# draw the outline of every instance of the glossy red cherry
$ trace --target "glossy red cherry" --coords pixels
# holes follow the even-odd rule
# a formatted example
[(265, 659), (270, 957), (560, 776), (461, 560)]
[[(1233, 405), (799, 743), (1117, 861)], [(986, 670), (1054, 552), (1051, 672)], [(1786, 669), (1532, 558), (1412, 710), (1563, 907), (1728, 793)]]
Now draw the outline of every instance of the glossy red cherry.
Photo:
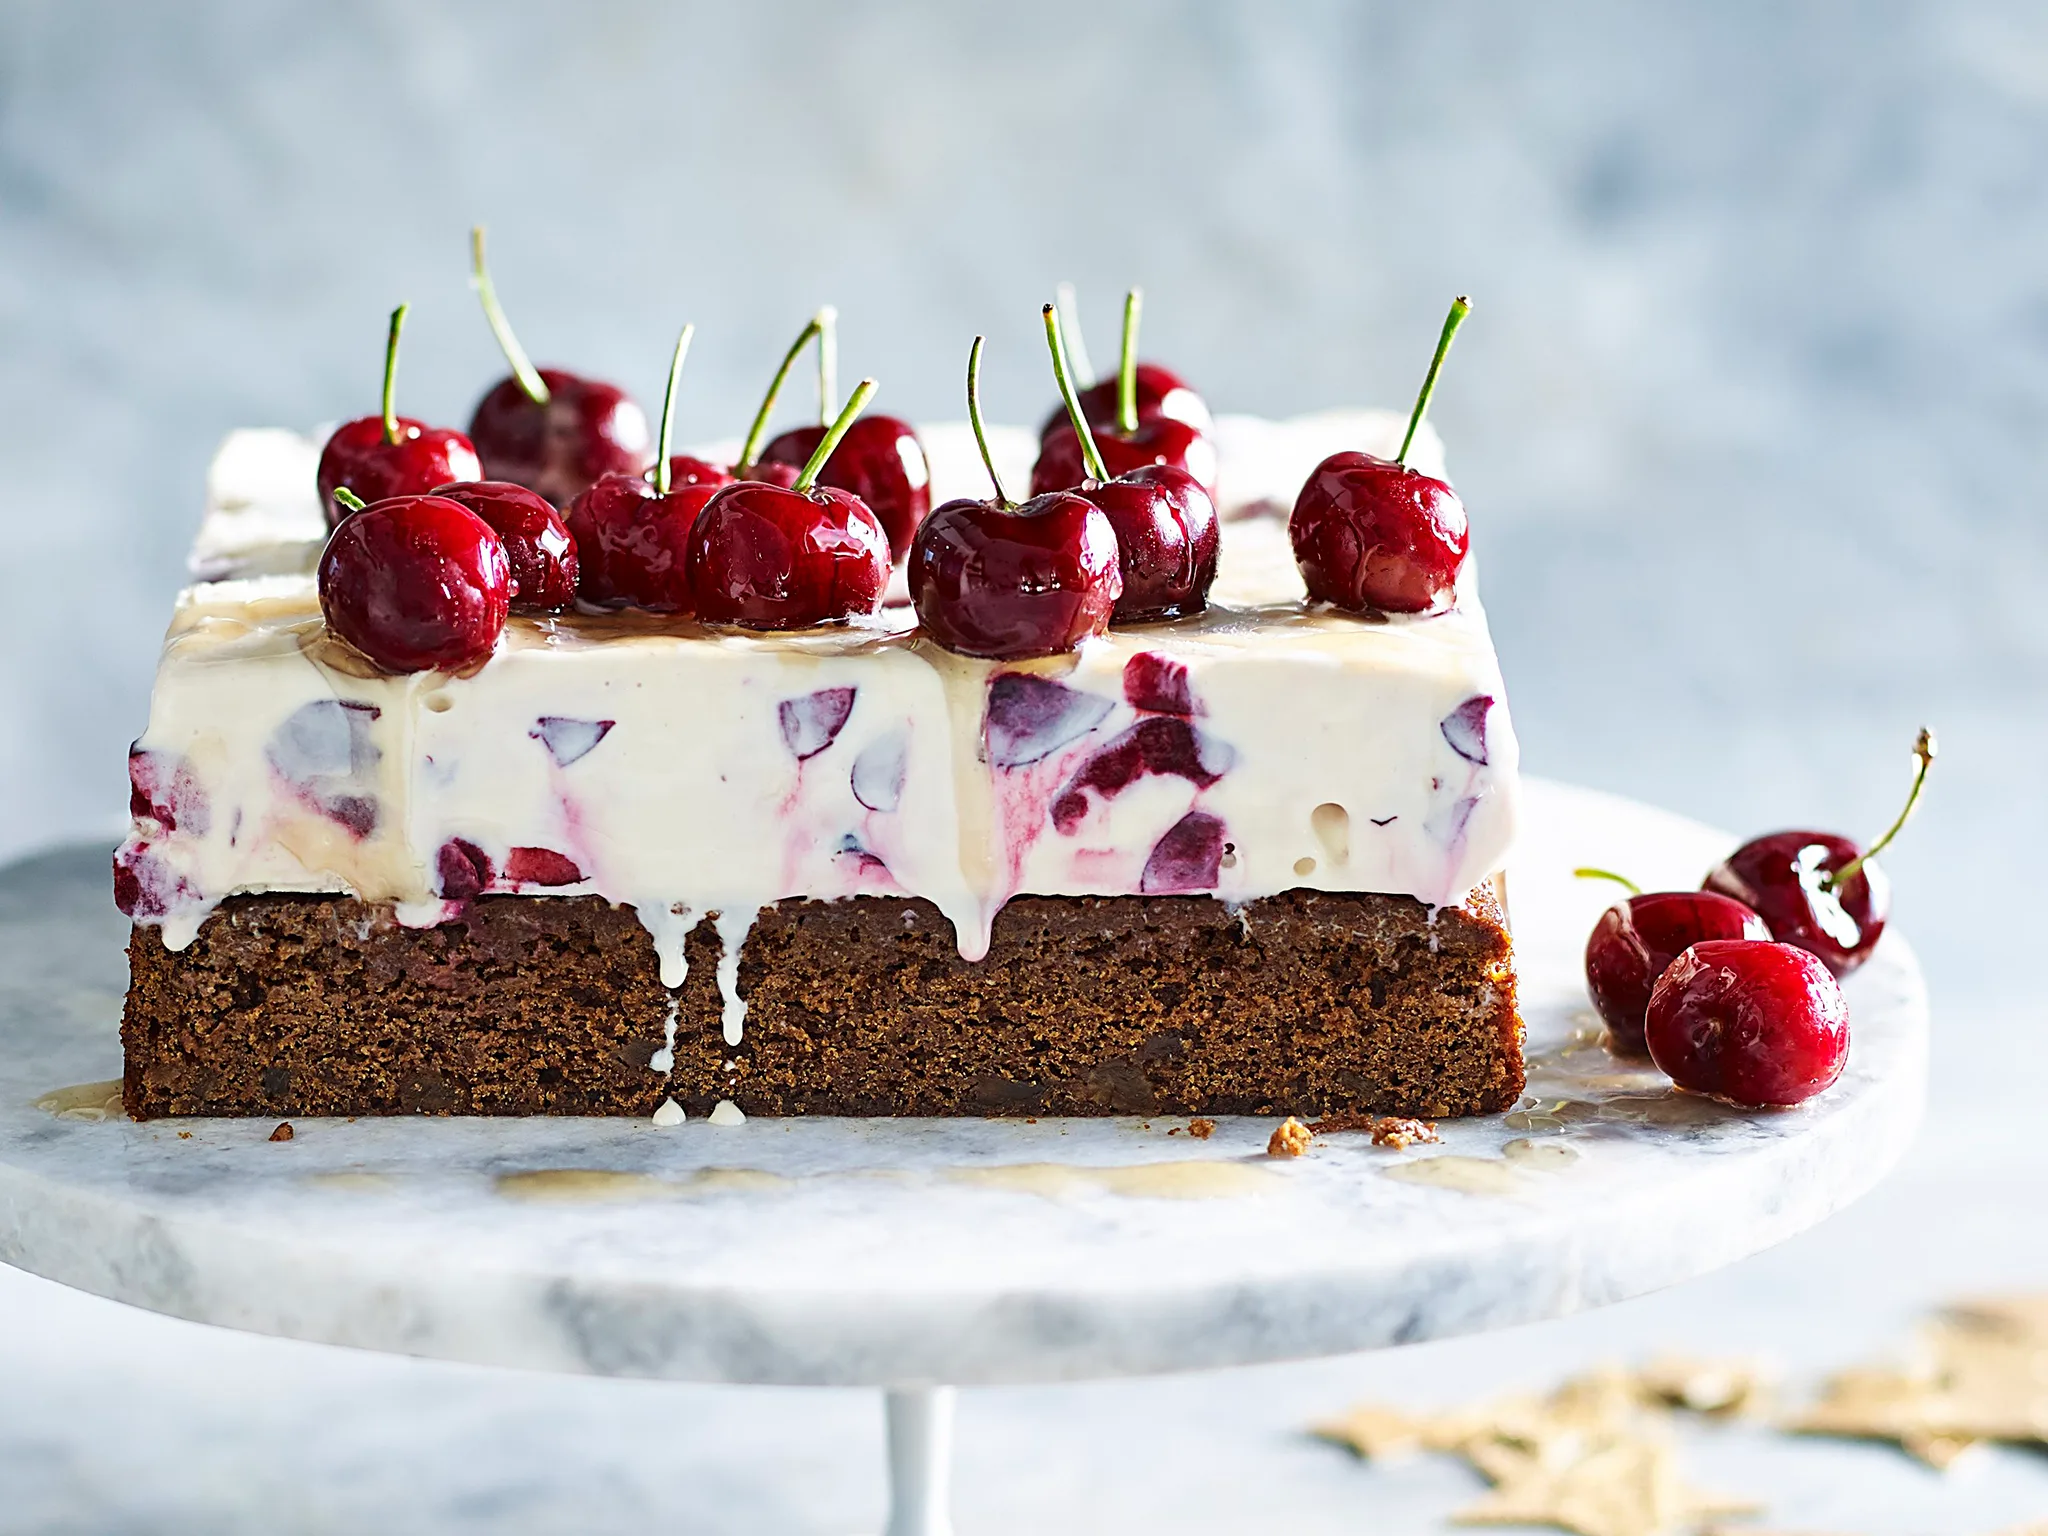
[(1406, 460), (1431, 399), (1446, 354), (1471, 305), (1462, 296), (1454, 300), (1412, 412), (1401, 447), (1392, 461), (1361, 452), (1343, 451), (1325, 458), (1304, 482), (1289, 520), (1291, 543), (1310, 599), (1352, 611), (1433, 614), (1453, 606), (1457, 579), (1468, 552), (1469, 533), (1463, 504), (1448, 484), (1407, 467)]
[(433, 493), (462, 504), (490, 525), (503, 542), (510, 568), (515, 609), (558, 612), (574, 603), (577, 589), (578, 559), (576, 545), (560, 512), (537, 492), (519, 485), (501, 481), (473, 481), (442, 486)]
[(935, 510), (917, 532), (908, 563), (909, 586), (921, 625), (941, 646), (962, 654), (1001, 659), (1063, 654), (1106, 629), (1123, 586), (1114, 531), (1102, 510), (1078, 494), (1054, 491), (1007, 509), (988, 501), (954, 500)]
[(1760, 917), (1743, 903), (1707, 892), (1636, 893), (1608, 908), (1595, 925), (1585, 949), (1585, 971), (1591, 999), (1608, 1028), (1611, 1048), (1623, 1055), (1644, 1055), (1644, 1023), (1652, 989), (1674, 958), (1694, 944), (1712, 940), (1767, 940), (1772, 936)]
[[(911, 424), (893, 416), (869, 415), (855, 421), (818, 476), (819, 484), (846, 489), (861, 499), (880, 520), (888, 534), (893, 558), (900, 559), (907, 553), (916, 529), (930, 510), (930, 470), (923, 444)], [(780, 434), (763, 450), (760, 470), (777, 463), (799, 468), (808, 460), (827, 430), (822, 426), (806, 426)]]
[(1101, 508), (1111, 523), (1118, 544), (1123, 590), (1112, 617), (1115, 623), (1150, 622), (1202, 612), (1216, 574), (1220, 548), (1218, 517), (1212, 497), (1190, 473), (1165, 466), (1147, 466), (1105, 482), (1085, 481), (1077, 492)]
[(461, 669), (489, 657), (505, 624), (510, 602), (510, 569), (501, 539), (481, 517), (449, 498), (425, 495), (390, 498), (353, 513), (331, 535), (318, 566), (318, 588), (328, 627), (382, 667), (395, 672)]
[[(977, 390), (984, 338), (976, 336), (970, 350), (967, 374), (967, 414), (995, 493), (993, 501), (954, 500), (935, 510), (918, 529), (907, 564), (908, 585), (922, 628), (940, 645), (957, 653), (1003, 659), (1059, 654), (1106, 630), (1123, 587), (1115, 533), (1106, 513), (1083, 497), (1067, 492), (1047, 493), (1018, 506), (1008, 499), (989, 447)], [(1047, 305), (1047, 327), (1058, 377), (1066, 379), (1052, 306)]]
[(472, 282), (489, 325), (512, 371), (487, 391), (473, 414), (469, 433), (489, 477), (529, 487), (561, 508), (605, 473), (636, 473), (647, 466), (651, 439), (647, 418), (636, 402), (617, 386), (560, 369), (536, 369), (519, 343), (497, 299), (485, 258), (483, 227), (471, 229)]
[(334, 493), (345, 488), (365, 505), (396, 496), (426, 494), (447, 482), (481, 479), (482, 465), (469, 438), (451, 429), (436, 428), (395, 413), (395, 384), (399, 341), (408, 307), (402, 304), (392, 313), (387, 339), (381, 414), (349, 421), (336, 429), (323, 448), (316, 472), (318, 492), (330, 527), (337, 526), (347, 512)]
[(530, 488), (558, 507), (564, 506), (605, 473), (638, 473), (647, 464), (651, 437), (644, 411), (625, 391), (612, 384), (551, 367), (533, 370), (533, 377), (545, 390), (540, 400), (530, 396), (515, 375), (500, 380), (482, 397), (471, 419), (469, 434), (488, 476)]
[(656, 612), (689, 613), (694, 608), (685, 568), (689, 533), (701, 511), (719, 487), (707, 485), (681, 486), (663, 495), (642, 474), (605, 475), (572, 502), (564, 518), (577, 547), (579, 563), (578, 596), (595, 607), (634, 607)]
[(1342, 451), (1323, 460), (1304, 485), (1290, 517), (1289, 531), (1296, 559), (1310, 598), (1351, 611), (1426, 614), (1444, 611), (1454, 603), (1456, 584), (1470, 545), (1463, 505), (1449, 485), (1400, 464), (1358, 451)]
[(888, 585), (891, 564), (887, 534), (875, 514), (853, 492), (817, 483), (820, 471), (876, 390), (875, 380), (863, 380), (789, 488), (746, 479), (716, 491), (699, 516), (688, 542), (688, 576), (701, 619), (761, 630), (787, 630), (841, 621), (878, 610)]
[(1915, 775), (1905, 807), (1890, 828), (1865, 851), (1839, 835), (1797, 830), (1774, 833), (1748, 841), (1708, 874), (1703, 887), (1748, 904), (1761, 915), (1776, 940), (1813, 952), (1839, 978), (1865, 963), (1882, 934), (1890, 909), (1890, 885), (1874, 856), (1896, 837), (1916, 807), (1937, 750), (1932, 731), (1922, 729), (1914, 745)]
[(1692, 945), (1669, 965), (1653, 990), (1647, 1013), (1646, 1042), (1652, 1059), (1679, 1087), (1745, 1108), (1790, 1107), (1823, 1092), (1841, 1076), (1850, 1049), (1847, 1007), (1838, 982), (1814, 954), (1787, 944), (1752, 940), (1716, 940)]
[(573, 500), (564, 516), (578, 555), (578, 596), (590, 605), (609, 608), (633, 607), (664, 613), (691, 613), (695, 607), (685, 572), (689, 533), (703, 507), (729, 478), (722, 467), (689, 457), (669, 455), (676, 393), (694, 326), (685, 325), (676, 343), (665, 393), (653, 479), (637, 473), (604, 475)]

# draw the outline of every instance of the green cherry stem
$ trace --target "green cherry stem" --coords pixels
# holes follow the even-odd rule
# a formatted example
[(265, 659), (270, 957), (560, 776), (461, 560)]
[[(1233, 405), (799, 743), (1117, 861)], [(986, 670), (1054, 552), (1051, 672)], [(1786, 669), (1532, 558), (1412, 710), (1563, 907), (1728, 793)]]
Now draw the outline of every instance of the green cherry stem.
[(822, 318), (814, 315), (784, 355), (745, 438), (735, 469), (742, 477), (754, 467), (765, 438), (768, 425), (777, 399), (797, 359), (808, 345), (822, 334)]
[(1642, 895), (1642, 890), (1639, 885), (1624, 875), (1596, 867), (1577, 867), (1573, 871), (1575, 878), (1600, 880), (1612, 882), (1623, 887), (1632, 895)]
[(1041, 309), (1057, 385), (1082, 449), (1086, 466), (1092, 479), (1106, 482), (1111, 478), (1084, 414), (1069, 369), (1057, 307), (1049, 302)]
[(832, 419), (833, 404), (837, 394), (838, 348), (836, 327), (837, 315), (835, 306), (826, 305), (816, 313), (820, 328), (818, 340), (818, 418), (820, 426), (829, 425)]
[(382, 386), (381, 407), (384, 440), (387, 445), (395, 445), (399, 440), (399, 429), (395, 406), (396, 375), (400, 338), (409, 307), (402, 302), (392, 313), (390, 318)]
[(1138, 332), (1142, 307), (1142, 290), (1134, 287), (1127, 291), (1124, 309), (1119, 362), (1117, 408), (1117, 432), (1120, 437), (1130, 437), (1138, 428), (1136, 380)]
[(671, 447), (675, 402), (687, 352), (694, 334), (694, 324), (686, 324), (680, 332), (673, 354), (664, 396), (657, 440), (657, 455), (654, 468), (654, 485), (658, 494), (665, 496), (670, 492), (672, 480)]
[(801, 494), (808, 493), (838, 445), (879, 387), (877, 379), (864, 377), (859, 383), (837, 417), (827, 428), (824, 436), (799, 474), (792, 489)]
[(970, 424), (983, 461), (995, 491), (995, 500), (1001, 510), (1010, 511), (1016, 505), (1007, 495), (996, 466), (986, 435), (979, 395), (979, 373), (985, 338), (977, 334), (971, 346), (967, 367), (967, 407)]
[(336, 488), (332, 495), (332, 499), (350, 513), (363, 511), (367, 504), (348, 487), (342, 486)]
[(532, 403), (545, 406), (550, 402), (551, 392), (517, 339), (501, 307), (486, 263), (484, 226), (478, 224), (471, 229), (471, 286), (478, 296), (488, 324), (521, 390)]
[(1086, 389), (1096, 382), (1086, 348), (1085, 339), (1079, 319), (1077, 291), (1075, 285), (1069, 282), (1062, 282), (1056, 286), (1055, 300), (1060, 313), (1069, 351), (1069, 360), (1079, 387)]
[(1431, 363), (1420, 390), (1395, 462), (1405, 467), (1408, 454), (1435, 390), (1440, 370), (1456, 333), (1471, 310), (1471, 301), (1463, 295), (1454, 298)]
[(1913, 782), (1905, 805), (1891, 826), (1873, 843), (1854, 859), (1827, 877), (1823, 883), (1826, 890), (1834, 892), (1843, 888), (1865, 864), (1891, 843), (1902, 830), (1913, 813), (1921, 797), (1929, 772), (1937, 754), (1936, 740), (1930, 728), (1921, 727), (1913, 749), (1916, 766)]

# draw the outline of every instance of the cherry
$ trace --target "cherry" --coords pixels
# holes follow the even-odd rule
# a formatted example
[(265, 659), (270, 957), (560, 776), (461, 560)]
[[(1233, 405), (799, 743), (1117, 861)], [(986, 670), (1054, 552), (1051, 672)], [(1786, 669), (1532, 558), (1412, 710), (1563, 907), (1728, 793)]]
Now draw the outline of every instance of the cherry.
[[(686, 575), (687, 538), (701, 510), (730, 478), (720, 466), (669, 452), (677, 387), (695, 326), (686, 324), (678, 338), (665, 391), (653, 481), (640, 473), (601, 476), (572, 502), (564, 515), (579, 558), (578, 597), (598, 607), (635, 607), (655, 612), (690, 613), (695, 606)], [(679, 465), (689, 478), (678, 479)]]
[[(1007, 498), (988, 446), (978, 395), (979, 365), (984, 339), (976, 336), (968, 357), (968, 416), (995, 491), (993, 500), (954, 499), (934, 511), (917, 530), (906, 570), (920, 625), (940, 646), (964, 654), (1003, 660), (1066, 653), (1106, 629), (1123, 588), (1115, 533), (1107, 515), (1087, 498), (1067, 492), (1046, 492), (1018, 506)], [(1055, 367), (1063, 373), (1065, 365), (1055, 350)]]
[(1114, 609), (1113, 622), (1148, 622), (1202, 611), (1215, 577), (1219, 552), (1218, 520), (1213, 499), (1192, 474), (1166, 465), (1146, 465), (1111, 478), (1093, 428), (1087, 423), (1067, 368), (1060, 366), (1068, 354), (1057, 305), (1045, 305), (1042, 311), (1058, 384), (1070, 415), (1071, 439), (1080, 447), (1087, 473), (1076, 491), (1104, 511), (1117, 537), (1123, 592)]
[(1320, 463), (1300, 490), (1289, 524), (1292, 544), (1310, 598), (1355, 612), (1436, 613), (1450, 607), (1470, 544), (1464, 506), (1448, 484), (1407, 467), (1406, 459), (1433, 393), (1443, 360), (1471, 305), (1461, 296), (1454, 301), (1414, 407), (1401, 448), (1392, 461), (1357, 451), (1339, 451)]
[(1641, 892), (1633, 883), (1599, 870), (1580, 869), (1577, 875), (1613, 879), (1627, 886), (1631, 895), (1607, 909), (1595, 926), (1585, 948), (1585, 972), (1592, 1001), (1608, 1027), (1610, 1046), (1620, 1055), (1644, 1055), (1644, 1019), (1655, 983), (1674, 958), (1692, 945), (1707, 940), (1770, 939), (1770, 934), (1759, 915), (1738, 901), (1708, 892)]
[[(1123, 375), (1127, 366), (1133, 379), (1134, 408), (1133, 426), (1161, 418), (1179, 420), (1205, 434), (1212, 432), (1215, 420), (1205, 400), (1173, 371), (1159, 364), (1135, 361), (1136, 312), (1143, 299), (1138, 289), (1126, 294), (1126, 339), (1131, 361), (1121, 359), (1118, 376), (1094, 383), (1074, 309), (1074, 289), (1064, 282), (1057, 287), (1057, 302), (1069, 348), (1069, 360), (1077, 382), (1083, 385), (1080, 396), (1086, 420), (1100, 432), (1119, 425)], [(1068, 429), (1070, 419), (1063, 401), (1043, 420), (1040, 442)]]
[[(818, 477), (820, 484), (850, 491), (867, 504), (887, 530), (893, 558), (900, 559), (907, 553), (916, 529), (930, 510), (930, 468), (922, 442), (909, 422), (892, 416), (873, 415), (855, 421)], [(806, 463), (828, 430), (823, 426), (807, 426), (788, 430), (771, 441), (763, 451), (759, 471), (778, 464), (798, 467)]]
[(393, 672), (461, 669), (490, 656), (507, 619), (511, 590), (510, 569), (503, 543), (488, 523), (460, 503), (434, 494), (388, 498), (351, 512), (330, 537), (318, 566), (318, 588), (327, 626), (377, 664)]
[(486, 392), (473, 413), (469, 433), (489, 477), (530, 488), (558, 507), (565, 506), (604, 473), (636, 473), (648, 464), (650, 426), (640, 406), (620, 387), (561, 369), (534, 368), (501, 309), (486, 263), (483, 226), (471, 230), (472, 284), (511, 373)]
[[(1104, 480), (1150, 465), (1166, 465), (1190, 473), (1213, 500), (1218, 462), (1213, 444), (1203, 431), (1185, 421), (1159, 416), (1143, 421), (1137, 410), (1135, 345), (1141, 295), (1135, 288), (1127, 295), (1122, 362), (1115, 385), (1118, 403), (1114, 418), (1097, 426), (1082, 408), (1079, 419), (1088, 420), (1096, 439), (1091, 453), (1079, 436), (1074, 407), (1069, 401), (1067, 431), (1050, 433), (1043, 437), (1031, 481), (1031, 494), (1077, 488), (1088, 476)], [(1056, 321), (1058, 308), (1047, 306)]]
[(1706, 876), (1703, 887), (1746, 903), (1761, 915), (1776, 940), (1813, 952), (1838, 977), (1846, 976), (1866, 961), (1882, 934), (1890, 908), (1890, 883), (1873, 858), (1899, 834), (1916, 807), (1937, 751), (1933, 732), (1923, 727), (1914, 745), (1915, 773), (1906, 804), (1892, 825), (1865, 851), (1840, 835), (1798, 830), (1768, 834), (1745, 843)]
[(891, 564), (887, 534), (875, 514), (853, 492), (817, 484), (820, 471), (874, 393), (876, 381), (863, 380), (789, 488), (746, 479), (719, 489), (704, 506), (688, 538), (687, 574), (700, 618), (762, 631), (804, 628), (875, 612), (886, 592)]
[(1830, 1087), (1842, 1074), (1849, 1048), (1847, 1006), (1838, 982), (1816, 955), (1791, 945), (1759, 940), (1709, 940), (1689, 947), (1672, 962), (1655, 986), (1648, 1008), (1645, 1032), (1650, 1059), (1681, 1088), (1745, 1108), (1786, 1107), (1799, 1104)]
[(511, 574), (515, 609), (559, 612), (574, 603), (577, 589), (578, 557), (576, 544), (560, 512), (536, 491), (505, 481), (460, 482), (438, 488), (433, 494), (458, 502), (479, 516), (498, 534), (505, 547)]
[(395, 413), (395, 385), (399, 342), (409, 305), (401, 304), (392, 313), (388, 331), (380, 414), (346, 422), (331, 435), (322, 451), (316, 473), (318, 492), (331, 529), (347, 515), (335, 492), (344, 488), (365, 505), (397, 496), (426, 494), (442, 484), (483, 478), (482, 464), (469, 438), (451, 429), (430, 427), (415, 419), (400, 417)]

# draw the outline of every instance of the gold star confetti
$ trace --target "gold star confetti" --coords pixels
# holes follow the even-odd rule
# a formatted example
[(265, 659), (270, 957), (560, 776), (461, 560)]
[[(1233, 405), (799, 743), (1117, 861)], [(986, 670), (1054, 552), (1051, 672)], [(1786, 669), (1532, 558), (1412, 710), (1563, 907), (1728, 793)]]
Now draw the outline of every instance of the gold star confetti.
[(1314, 1432), (1369, 1459), (1388, 1459), (1424, 1449), (1458, 1454), (1495, 1485), (1489, 1495), (1453, 1518), (1464, 1524), (1547, 1524), (1585, 1536), (1650, 1536), (1697, 1529), (1702, 1520), (1754, 1511), (1753, 1505), (1708, 1494), (1684, 1482), (1665, 1429), (1672, 1408), (1691, 1396), (1709, 1398), (1717, 1409), (1741, 1395), (1731, 1383), (1751, 1381), (1750, 1367), (1667, 1361), (1644, 1373), (1606, 1367), (1569, 1379), (1547, 1395), (1517, 1394), (1463, 1409), (1432, 1413), (1363, 1404)]
[(1910, 1455), (1944, 1469), (1981, 1441), (2048, 1443), (2048, 1297), (2009, 1297), (1958, 1303), (1921, 1331), (1916, 1358), (1901, 1367), (1868, 1367), (1845, 1371), (1829, 1379), (1818, 1402), (1786, 1426), (1800, 1432), (1897, 1441)]

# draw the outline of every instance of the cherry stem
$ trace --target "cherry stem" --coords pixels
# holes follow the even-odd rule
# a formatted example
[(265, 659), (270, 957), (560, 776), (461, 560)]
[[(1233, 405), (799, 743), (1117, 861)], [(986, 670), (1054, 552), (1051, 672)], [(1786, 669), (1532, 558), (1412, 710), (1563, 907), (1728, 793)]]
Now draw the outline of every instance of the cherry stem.
[(738, 472), (750, 471), (756, 463), (777, 398), (796, 360), (807, 346), (823, 332), (820, 316), (814, 316), (806, 325), (782, 359), (744, 441), (740, 457), (735, 467)]
[(826, 305), (817, 312), (820, 331), (818, 342), (818, 419), (820, 426), (829, 425), (832, 419), (833, 402), (837, 394), (838, 348), (836, 329), (837, 314), (835, 306)]
[(1921, 797), (1929, 772), (1937, 754), (1936, 740), (1930, 728), (1922, 727), (1914, 744), (1915, 774), (1906, 803), (1895, 820), (1879, 838), (1851, 861), (1826, 877), (1822, 887), (1830, 892), (1839, 891), (1872, 859), (1893, 841), (1906, 825)]
[(1471, 309), (1470, 299), (1462, 295), (1454, 298), (1431, 363), (1416, 400), (1400, 449), (1394, 462), (1405, 467), (1409, 452), (1435, 390), (1440, 370), (1455, 335)]
[(1117, 415), (1117, 431), (1119, 436), (1128, 437), (1138, 429), (1136, 378), (1138, 333), (1142, 306), (1142, 290), (1134, 287), (1127, 291), (1124, 309), (1118, 380)]
[(485, 227), (479, 224), (471, 229), (471, 286), (478, 296), (488, 324), (523, 394), (534, 404), (546, 406), (551, 400), (550, 390), (519, 343), (499, 303), (485, 259)]
[(1001, 510), (1010, 511), (1015, 504), (1008, 496), (999, 475), (986, 435), (979, 395), (980, 364), (986, 338), (977, 334), (971, 346), (967, 368), (967, 407), (970, 424), (984, 464), (994, 488), (996, 503)]
[(827, 428), (825, 434), (800, 473), (792, 489), (799, 493), (808, 493), (838, 445), (878, 389), (878, 380), (864, 377), (859, 383), (838, 416)]
[(336, 488), (332, 494), (332, 499), (346, 510), (352, 513), (364, 510), (367, 503), (349, 488), (344, 485)]
[(397, 366), (400, 338), (409, 307), (402, 302), (391, 314), (389, 326), (381, 396), (381, 412), (384, 442), (388, 445), (395, 445), (399, 440), (399, 429), (395, 406), (395, 393)]
[(1079, 320), (1077, 293), (1074, 283), (1064, 282), (1057, 285), (1055, 301), (1059, 309), (1065, 334), (1068, 339), (1070, 363), (1079, 387), (1086, 388), (1097, 382), (1086, 350), (1085, 339)]
[(1082, 409), (1069, 369), (1058, 312), (1055, 305), (1049, 303), (1042, 306), (1042, 315), (1049, 344), (1056, 381), (1081, 447), (1085, 465), (1092, 479), (1106, 482), (1111, 478)]
[(672, 484), (671, 445), (675, 402), (686, 356), (694, 333), (694, 324), (686, 324), (681, 330), (674, 351), (664, 396), (657, 441), (657, 454), (654, 473), (654, 485), (657, 493), (664, 496), (669, 493)]
[(1636, 882), (1621, 874), (1595, 867), (1577, 867), (1573, 871), (1575, 878), (1601, 880), (1615, 883), (1623, 887), (1632, 895), (1642, 895), (1642, 889)]

